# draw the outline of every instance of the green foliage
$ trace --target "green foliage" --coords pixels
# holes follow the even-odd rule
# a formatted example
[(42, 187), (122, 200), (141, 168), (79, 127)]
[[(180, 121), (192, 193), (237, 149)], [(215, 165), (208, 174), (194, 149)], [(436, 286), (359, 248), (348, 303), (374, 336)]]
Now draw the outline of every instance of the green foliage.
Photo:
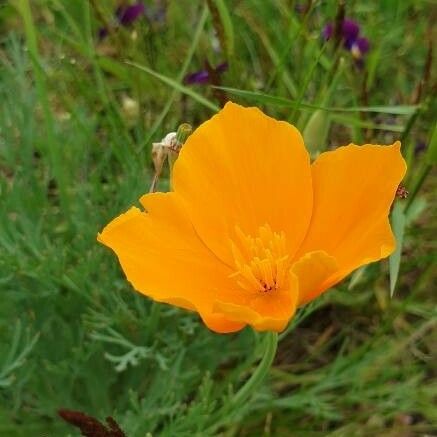
[[(435, 210), (431, 207), (436, 149), (432, 73), (427, 70), (427, 24), (431, 3), (411, 1), (347, 2), (346, 14), (358, 20), (372, 47), (361, 69), (346, 50), (333, 50), (332, 44), (321, 41), (320, 31), (327, 22), (335, 19), (337, 2), (244, 1), (210, 1), (220, 13), (214, 22), (204, 1), (169, 2), (165, 22), (141, 19), (130, 26), (113, 29), (103, 41), (97, 37), (98, 29), (114, 22), (115, 1), (17, 0), (0, 7), (0, 25), (3, 30), (0, 53), (0, 436), (58, 436), (79, 435), (56, 415), (59, 408), (77, 409), (102, 419), (111, 414), (130, 437), (207, 435), (348, 436), (429, 434), (437, 431), (435, 348), (437, 340), (437, 317), (435, 295)], [(263, 339), (249, 330), (226, 337), (209, 332), (194, 315), (150, 301), (134, 293), (125, 280), (114, 256), (96, 242), (96, 235), (103, 225), (147, 192), (153, 172), (150, 146), (185, 121), (195, 127), (220, 106), (220, 94), (245, 104), (258, 105), (271, 115), (294, 122), (302, 131), (323, 115), (325, 132), (318, 132), (314, 153), (351, 142), (391, 143), (401, 137), (409, 167), (405, 184), (410, 193), (408, 200), (397, 200), (393, 221), (396, 237), (403, 235), (402, 249), (390, 261), (368, 266), (297, 314), (289, 329), (280, 336), (279, 350), (268, 382), (246, 403), (234, 411), (224, 408), (233, 394), (251, 374), (260, 357)], [(186, 73), (203, 68), (205, 60), (216, 66), (228, 55), (230, 67), (218, 83), (192, 86), (182, 83)], [(222, 52), (214, 49), (214, 35), (220, 25), (223, 31)], [(430, 145), (422, 154), (414, 150), (419, 140)], [(128, 111), (126, 97), (136, 102), (138, 111)], [(310, 11), (295, 10), (296, 5), (312, 4)]]

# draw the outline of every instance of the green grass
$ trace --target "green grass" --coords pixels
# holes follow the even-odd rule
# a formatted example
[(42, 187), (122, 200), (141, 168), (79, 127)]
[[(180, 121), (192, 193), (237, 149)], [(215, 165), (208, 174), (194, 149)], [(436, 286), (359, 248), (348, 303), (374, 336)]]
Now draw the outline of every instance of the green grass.
[[(238, 436), (376, 436), (423, 435), (437, 433), (437, 408), (436, 347), (437, 341), (436, 262), (435, 157), (435, 70), (427, 74), (427, 30), (432, 1), (382, 0), (378, 2), (347, 2), (346, 15), (356, 18), (372, 45), (363, 70), (356, 67), (348, 52), (322, 43), (319, 35), (325, 23), (334, 20), (338, 3), (314, 1), (308, 15), (295, 11), (292, 0), (208, 1), (214, 20), (204, 1), (170, 2), (165, 23), (149, 23), (143, 19), (99, 42), (95, 35), (104, 22), (112, 22), (114, 3), (58, 0), (18, 0), (0, 5), (0, 233), (0, 436), (75, 436), (79, 433), (56, 416), (59, 408), (78, 409), (101, 419), (113, 415), (129, 437), (209, 435)], [(263, 337), (248, 330), (227, 337), (209, 332), (193, 314), (152, 302), (134, 293), (125, 279), (114, 256), (96, 242), (96, 234), (112, 218), (131, 205), (148, 189), (152, 176), (151, 145), (184, 121), (196, 126), (220, 107), (220, 93), (235, 101), (259, 106), (273, 116), (291, 121), (304, 132), (313, 154), (350, 142), (387, 144), (401, 138), (409, 168), (405, 183), (411, 197), (399, 201), (395, 228), (403, 232), (402, 256), (368, 266), (298, 313), (289, 330), (282, 335), (274, 365), (265, 384), (241, 409), (221, 414), (232, 393), (247, 379), (261, 356)], [(182, 85), (183, 76), (202, 67), (206, 58), (215, 66), (228, 57), (230, 68), (222, 77), (221, 88)], [(127, 95), (138, 103), (138, 114), (128, 113), (122, 102)], [(224, 53), (214, 51), (212, 37), (216, 31)], [(428, 144), (428, 150), (417, 155), (414, 148), (419, 140)], [(390, 297), (389, 269), (395, 294)], [(422, 95), (417, 99), (417, 86), (422, 80)], [(169, 186), (165, 177), (160, 188)]]

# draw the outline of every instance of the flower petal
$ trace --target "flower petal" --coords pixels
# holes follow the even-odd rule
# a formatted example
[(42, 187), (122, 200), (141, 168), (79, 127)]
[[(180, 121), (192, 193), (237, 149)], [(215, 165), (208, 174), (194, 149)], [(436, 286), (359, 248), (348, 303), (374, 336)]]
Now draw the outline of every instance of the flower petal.
[(123, 7), (119, 7), (116, 11), (116, 15), (119, 22), (121, 24), (124, 26), (128, 26), (141, 17), (145, 13), (146, 9), (144, 4), (140, 2), (129, 6)]
[(336, 259), (339, 269), (334, 278), (330, 278), (332, 285), (360, 266), (386, 257), (392, 253), (395, 247), (395, 243), (388, 219), (389, 211), (398, 186), (406, 171), (406, 165), (400, 152), (400, 142), (390, 146), (365, 145), (361, 146), (351, 145), (339, 148), (334, 151), (321, 154), (312, 166), (314, 198), (313, 214), (307, 236), (299, 251), (300, 257), (309, 252), (322, 250)]
[(206, 248), (194, 231), (177, 196), (172, 193), (155, 193), (143, 197), (141, 201), (148, 212), (143, 212), (137, 208), (132, 208), (109, 223), (98, 237), (99, 241), (114, 250), (128, 279), (136, 290), (157, 301), (169, 303), (187, 309), (198, 311), (207, 326), (218, 332), (229, 332), (240, 330), (245, 324), (232, 321), (219, 314), (212, 314), (213, 303), (219, 296), (219, 290), (223, 288), (228, 289), (234, 283), (227, 278), (231, 272), (228, 267), (219, 261), (211, 251)]
[(298, 304), (298, 290), (297, 277), (290, 273), (289, 290), (275, 290), (270, 292), (260, 293), (261, 292), (253, 293), (240, 292), (240, 303), (235, 303), (234, 293), (231, 294), (231, 299), (227, 300), (217, 300), (214, 306), (215, 310), (223, 314), (230, 319), (236, 322), (246, 323), (250, 325), (255, 329), (259, 331), (274, 331), (279, 332), (285, 329), (295, 312)]
[(247, 235), (256, 235), (259, 227), (267, 223), (276, 232), (284, 231), (291, 256), (297, 250), (305, 235), (311, 215), (312, 203), (311, 172), (308, 155), (299, 132), (290, 124), (272, 119), (255, 108), (245, 108), (228, 102), (222, 111), (200, 126), (187, 140), (175, 164), (172, 181), (175, 192), (182, 198), (196, 231), (205, 243), (220, 258), (231, 266), (232, 258), (229, 241), (224, 237), (233, 235), (236, 225)]
[(332, 279), (339, 270), (336, 260), (325, 252), (321, 251), (314, 251), (306, 254), (291, 266), (291, 271), (298, 278), (299, 290), (299, 305), (302, 305), (312, 300), (332, 285)]

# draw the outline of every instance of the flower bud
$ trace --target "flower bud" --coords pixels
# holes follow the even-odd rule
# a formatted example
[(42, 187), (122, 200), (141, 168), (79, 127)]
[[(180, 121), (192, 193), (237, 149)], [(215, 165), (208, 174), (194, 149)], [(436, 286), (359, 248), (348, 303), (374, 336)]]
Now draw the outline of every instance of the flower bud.
[(307, 148), (312, 154), (320, 150), (325, 147), (330, 123), (328, 112), (324, 110), (318, 109), (312, 114), (305, 127), (303, 131), (303, 136), (305, 144)]
[(170, 132), (159, 142), (152, 144), (152, 151), (151, 153), (154, 166), (155, 172), (149, 192), (154, 192), (156, 189), (156, 185), (160, 176), (162, 172), (163, 166), (165, 161), (168, 156), (169, 150), (174, 146), (176, 138), (176, 132)]

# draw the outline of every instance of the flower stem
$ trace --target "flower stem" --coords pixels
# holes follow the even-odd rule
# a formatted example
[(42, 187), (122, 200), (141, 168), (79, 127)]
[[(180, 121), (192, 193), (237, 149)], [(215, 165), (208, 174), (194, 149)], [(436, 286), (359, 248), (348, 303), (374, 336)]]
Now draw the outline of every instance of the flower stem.
[(255, 371), (242, 387), (235, 394), (212, 418), (212, 424), (203, 431), (206, 432), (215, 433), (218, 428), (227, 424), (231, 420), (235, 412), (239, 411), (241, 406), (243, 405), (259, 386), (263, 381), (271, 367), (276, 353), (278, 341), (278, 333), (268, 332), (265, 337), (265, 348), (263, 357)]
[(244, 403), (263, 381), (269, 371), (275, 357), (278, 343), (278, 334), (274, 332), (270, 332), (266, 334), (264, 355), (257, 368), (255, 371), (247, 381), (240, 389), (231, 400), (230, 405), (233, 408), (237, 407)]

